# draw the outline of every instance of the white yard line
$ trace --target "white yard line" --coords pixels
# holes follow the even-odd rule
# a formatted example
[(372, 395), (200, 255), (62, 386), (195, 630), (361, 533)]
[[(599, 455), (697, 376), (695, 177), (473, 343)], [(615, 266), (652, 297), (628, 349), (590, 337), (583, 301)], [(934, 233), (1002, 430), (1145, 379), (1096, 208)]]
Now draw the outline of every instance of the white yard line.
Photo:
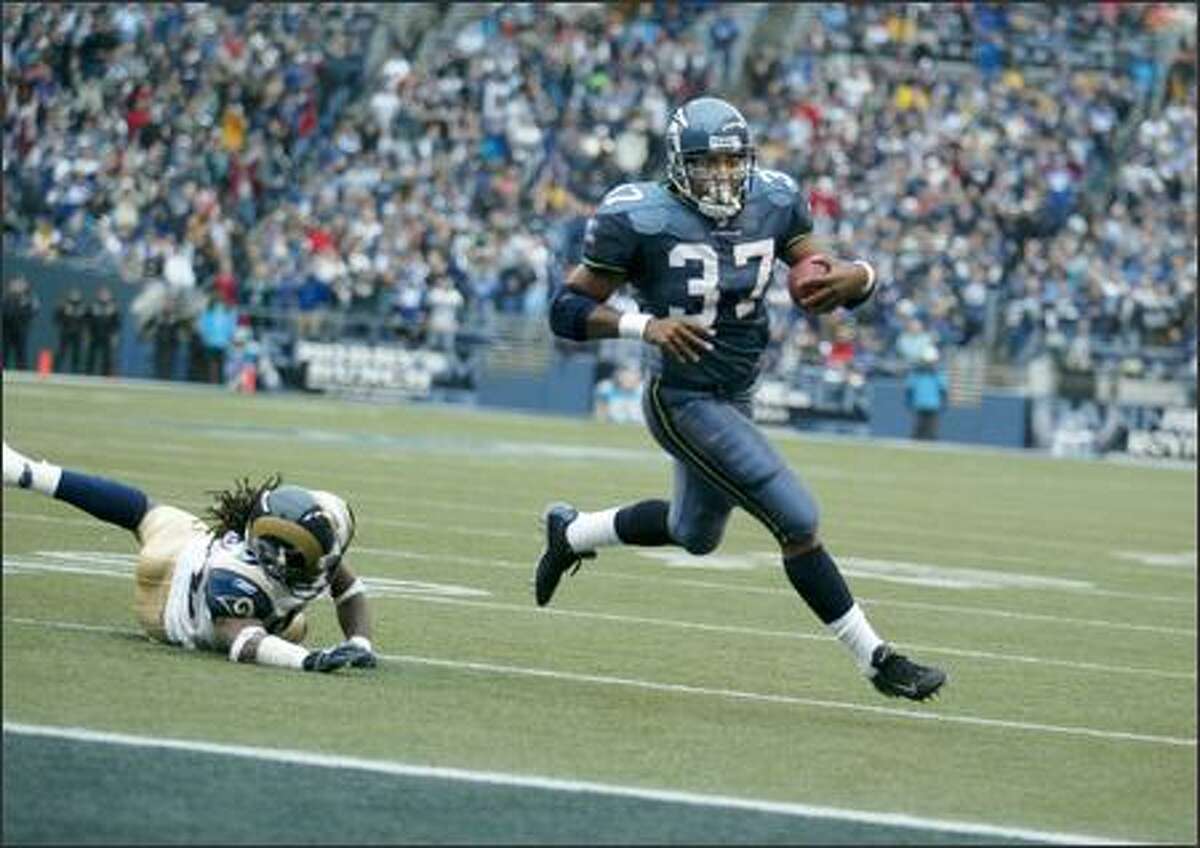
[[(933, 712), (926, 710), (887, 707), (786, 695), (744, 691), (538, 668), (404, 654), (379, 654), (380, 658), (387, 661), (509, 676), (520, 676), (678, 694), (709, 696), (735, 700), (769, 703), (880, 715), (897, 718), (985, 727), (1045, 734), (1096, 738), (1119, 742), (1131, 742), (1179, 747), (1195, 747), (1197, 739), (1075, 726), (1003, 720), (969, 715)], [(60, 629), (131, 634), (130, 628), (107, 627), (69, 622), (5, 616), (3, 620), (11, 623)]]
[[(710, 632), (833, 643), (837, 640), (831, 636), (789, 631), (781, 631), (731, 625), (719, 625), (677, 620), (555, 608), (535, 608), (528, 605), (507, 604), (501, 602), (470, 600), (414, 594), (388, 596), (392, 599), (467, 606), (520, 613), (551, 615), (629, 624), (639, 624)], [(1164, 670), (1151, 668), (1113, 665), (953, 648), (904, 642), (902, 647), (915, 652), (1036, 665), (1044, 665), (1110, 674), (1115, 673), (1133, 674), (1173, 679), (1196, 680), (1196, 673)]]
[[(637, 624), (717, 633), (823, 642), (835, 642), (833, 636), (795, 631), (782, 631), (734, 625), (711, 624), (681, 620), (567, 609), (561, 607), (540, 609), (531, 605), (466, 599), (416, 591), (399, 593), (373, 594), (373, 601), (392, 599), (452, 604), (523, 614), (537, 614), (630, 624)], [(1043, 665), (1109, 674), (1131, 674), (1172, 679), (1196, 680), (1196, 673), (1140, 667), (1115, 665), (927, 645), (905, 642), (904, 647), (909, 650), (952, 656), (1036, 665)], [(4, 564), (4, 573), (13, 575), (42, 572), (128, 579), (132, 578), (132, 564), (123, 569), (102, 568), (95, 566), (34, 561), (19, 555), (9, 557)], [(373, 583), (392, 579), (363, 574), (370, 590)]]
[[(857, 599), (865, 605), (928, 610), (934, 612), (1041, 622), (1045, 623), (1186, 636), (1195, 639), (1196, 629), (1189, 628), (1043, 614), (965, 605), (874, 598), (866, 595), (858, 595)], [(674, 586), (687, 586), (704, 590), (767, 595), (794, 595), (790, 589), (745, 585), (648, 574), (628, 574), (593, 568), (588, 571), (589, 579), (614, 579)], [(419, 552), (397, 548), (393, 549), (377, 548), (359, 545), (354, 547), (354, 555), (405, 560), (433, 561), (488, 568), (531, 571), (532, 564), (496, 558), (486, 558), (449, 554)], [(3, 518), (46, 523), (57, 523), (74, 526), (96, 526), (95, 519), (70, 516), (53, 516), (6, 511)], [(1194, 604), (1194, 597), (1144, 596), (1113, 593), (1120, 597), (1129, 597), (1176, 604)], [(1088, 594), (1111, 594), (1103, 590), (1088, 590)]]
[[(969, 540), (983, 543), (1011, 545), (1015, 539), (1011, 533), (991, 533), (976, 531), (943, 531), (930, 526), (915, 527), (911, 522), (900, 520), (889, 522), (877, 515), (864, 520), (844, 515), (838, 518), (838, 525), (868, 528), (875, 531), (886, 530), (889, 535), (921, 539)], [(473, 504), (460, 501), (435, 501), (422, 498), (399, 499), (384, 494), (378, 497), (427, 505), (445, 506), (460, 511), (475, 511), (528, 516), (536, 513), (538, 507), (497, 509), (488, 504)], [(1019, 539), (1021, 545), (1070, 551), (1104, 547), (1096, 542), (1088, 540), (1034, 537), (1023, 531)], [(355, 485), (373, 484), (390, 487), (396, 482), (393, 476), (356, 473), (352, 475), (335, 471), (323, 471), (323, 477), (332, 480), (352, 480)], [(105, 473), (124, 476), (133, 480), (158, 480), (174, 483), (178, 481), (178, 475), (161, 475), (141, 469), (105, 468)], [(441, 490), (456, 494), (463, 491), (462, 485), (451, 481), (444, 484), (422, 480), (420, 491)], [(1011, 555), (998, 555), (979, 552), (973, 556), (990, 561), (1034, 562), (1037, 558)], [(464, 480), (475, 482), (478, 473), (446, 471), (440, 477), (460, 477)], [(212, 466), (202, 460), (191, 462), (185, 459), (174, 464), (207, 469)], [(461, 459), (485, 465), (496, 464), (484, 453), (472, 460), (468, 456)], [(131, 452), (124, 441), (117, 443), (115, 453)], [(730, 538), (746, 537), (736, 529), (731, 531)], [(897, 549), (893, 544), (888, 550), (911, 551), (911, 547)], [(1110, 551), (1100, 551), (1107, 559), (1114, 559)], [(614, 489), (610, 496), (619, 498), (621, 494)], [(654, 451), (645, 451), (648, 456), (658, 456)], [(846, 475), (839, 469), (828, 469)], [(139, 445), (138, 456), (143, 451)]]
[(349, 770), (394, 776), (492, 785), (544, 791), (636, 799), (653, 802), (807, 818), (829, 819), (886, 827), (896, 827), (985, 837), (995, 839), (1074, 844), (1120, 844), (1126, 840), (1112, 840), (1097, 836), (922, 817), (905, 813), (888, 813), (672, 790), (447, 767), (440, 767), (291, 750), (136, 735), (71, 727), (36, 725), (6, 721), (2, 724), (5, 733), (156, 750), (173, 750), (337, 770)]

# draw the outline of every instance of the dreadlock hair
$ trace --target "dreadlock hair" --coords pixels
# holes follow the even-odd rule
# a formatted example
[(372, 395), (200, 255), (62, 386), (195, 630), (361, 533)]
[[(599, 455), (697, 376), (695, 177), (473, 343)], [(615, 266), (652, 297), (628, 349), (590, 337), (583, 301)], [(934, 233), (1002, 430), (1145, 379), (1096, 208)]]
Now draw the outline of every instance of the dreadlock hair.
[(282, 482), (282, 474), (276, 473), (266, 477), (259, 485), (253, 486), (247, 476), (235, 481), (233, 487), (225, 490), (209, 490), (205, 493), (215, 497), (215, 502), (206, 511), (204, 518), (214, 535), (218, 538), (231, 531), (239, 536), (243, 535), (251, 509), (263, 493), (279, 486)]

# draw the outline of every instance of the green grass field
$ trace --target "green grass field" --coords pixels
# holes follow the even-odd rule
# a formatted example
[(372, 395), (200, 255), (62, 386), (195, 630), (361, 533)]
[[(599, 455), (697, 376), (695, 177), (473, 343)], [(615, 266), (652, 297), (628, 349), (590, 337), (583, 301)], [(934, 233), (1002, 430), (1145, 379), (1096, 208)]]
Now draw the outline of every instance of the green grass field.
[[(288, 481), (337, 491), (350, 499), (360, 522), (352, 562), (370, 585), (380, 666), (375, 672), (308, 675), (248, 666), (150, 643), (137, 633), (131, 607), (132, 537), (55, 500), (5, 489), (3, 507), (4, 842), (951, 842), (1067, 838), (1196, 841), (1196, 471), (782, 435), (773, 437), (821, 502), (825, 541), (879, 632), (918, 658), (947, 667), (951, 679), (939, 701), (923, 706), (881, 698), (789, 588), (768, 533), (739, 513), (717, 555), (700, 560), (666, 551), (607, 550), (564, 582), (551, 608), (536, 609), (528, 583), (542, 540), (536, 521), (544, 503), (561, 498), (592, 509), (667, 493), (671, 468), (643, 428), (428, 406), (377, 406), (307, 397), (247, 397), (189, 387), (34, 381), (4, 376), (3, 436), (23, 452), (137, 484), (158, 499), (200, 512), (208, 490), (280, 469)], [(339, 638), (331, 603), (312, 606), (310, 644)]]

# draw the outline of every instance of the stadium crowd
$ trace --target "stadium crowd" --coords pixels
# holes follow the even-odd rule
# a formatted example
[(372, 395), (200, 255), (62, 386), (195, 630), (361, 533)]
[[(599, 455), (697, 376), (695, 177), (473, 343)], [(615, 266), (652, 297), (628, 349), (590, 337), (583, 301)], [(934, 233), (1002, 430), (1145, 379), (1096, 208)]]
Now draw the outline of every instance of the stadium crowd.
[[(662, 173), (662, 132), (672, 106), (703, 91), (724, 93), (740, 105), (759, 135), (761, 163), (793, 174), (809, 187), (816, 225), (848, 254), (871, 256), (885, 282), (877, 303), (858, 314), (815, 322), (792, 309), (776, 285), (776, 368), (812, 363), (863, 374), (921, 358), (923, 349), (993, 344), (993, 355), (1019, 364), (1048, 349), (1078, 364), (1106, 354), (1195, 373), (1196, 91), (1192, 49), (1163, 57), (1153, 47), (1180, 11), (1164, 5), (1005, 6), (1001, 4), (797, 6), (790, 39), (759, 42), (718, 3), (498, 5), (453, 31), (428, 33), (422, 52), (393, 41), (371, 67), (366, 60), (381, 8), (370, 5), (4, 5), (4, 234), (6, 246), (42, 256), (107, 256), (130, 281), (154, 281), (167, 295), (144, 299), (143, 322), (183, 291), (195, 316), (218, 300), (257, 328), (266, 309), (295, 311), (302, 336), (365, 335), (447, 347), (462, 326), (485, 330), (493, 313), (543, 315), (550, 292), (578, 252), (584, 218), (608, 186)], [(742, 90), (724, 87), (739, 54)], [(1103, 68), (1083, 60), (1117, 56)]]

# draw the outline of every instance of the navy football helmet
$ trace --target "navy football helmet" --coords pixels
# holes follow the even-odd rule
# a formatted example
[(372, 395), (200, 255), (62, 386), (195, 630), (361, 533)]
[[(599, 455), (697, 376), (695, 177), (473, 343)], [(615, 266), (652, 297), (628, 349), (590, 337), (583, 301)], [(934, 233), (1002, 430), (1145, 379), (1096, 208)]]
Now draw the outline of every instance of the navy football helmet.
[(298, 486), (278, 486), (259, 493), (248, 517), (244, 535), (247, 547), (267, 574), (287, 586), (294, 596), (305, 599), (316, 597), (326, 588), (353, 535), (353, 515), (343, 500), (324, 492), (315, 492)]
[(669, 120), (666, 134), (668, 179), (680, 194), (695, 204), (702, 214), (713, 219), (728, 219), (738, 214), (744, 205), (756, 161), (755, 150), (746, 120), (734, 106), (719, 98), (701, 97), (689, 101), (675, 111)]

